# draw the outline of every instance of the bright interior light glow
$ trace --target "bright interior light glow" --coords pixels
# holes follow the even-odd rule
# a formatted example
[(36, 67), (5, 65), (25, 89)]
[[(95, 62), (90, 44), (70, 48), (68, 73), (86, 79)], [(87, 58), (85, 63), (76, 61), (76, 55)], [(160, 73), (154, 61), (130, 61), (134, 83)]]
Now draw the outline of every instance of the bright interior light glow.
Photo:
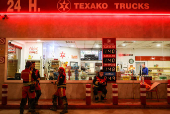
[(162, 45), (158, 44), (157, 44), (158, 47)]
[(74, 45), (71, 45), (71, 47), (74, 47)]
[(99, 45), (97, 43), (96, 47), (99, 48)]
[(126, 46), (126, 44), (122, 44), (122, 46)]
[(163, 13), (165, 12), (159, 13), (12, 13), (0, 12), (1, 15), (32, 15), (30, 16), (35, 15), (39, 15), (37, 16), (42, 15), (46, 15), (44, 16), (50, 15), (48, 16), (54, 15), (59, 16), (64, 15), (62, 16), (69, 15), (77, 15), (75, 16), (80, 15), (98, 15), (96, 16), (101, 15), (110, 15), (108, 16), (113, 15), (120, 15), (118, 16), (122, 15), (126, 16), (124, 15), (128, 16), (135, 15), (140, 16), (138, 15), (143, 16), (147, 16), (147, 15), (151, 16), (149, 15), (154, 16), (170, 16), (170, 14), (168, 13)]
[(37, 42), (40, 42), (42, 40), (37, 40)]

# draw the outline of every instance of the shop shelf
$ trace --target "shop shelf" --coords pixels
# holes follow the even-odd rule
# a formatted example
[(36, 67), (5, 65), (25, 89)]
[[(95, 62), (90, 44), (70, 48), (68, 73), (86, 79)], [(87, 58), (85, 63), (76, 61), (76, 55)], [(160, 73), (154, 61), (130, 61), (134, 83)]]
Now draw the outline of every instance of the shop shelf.
[(170, 67), (148, 67), (148, 69), (170, 69)]
[(151, 73), (170, 73), (170, 72), (148, 72)]

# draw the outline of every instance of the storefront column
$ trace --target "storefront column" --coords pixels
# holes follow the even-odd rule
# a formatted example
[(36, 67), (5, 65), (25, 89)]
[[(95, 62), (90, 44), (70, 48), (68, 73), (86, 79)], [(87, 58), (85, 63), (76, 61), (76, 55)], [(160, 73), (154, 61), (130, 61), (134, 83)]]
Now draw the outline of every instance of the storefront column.
[(170, 84), (167, 84), (167, 101), (169, 105), (170, 103)]
[(140, 85), (140, 93), (141, 103), (142, 105), (146, 105), (146, 85), (142, 85), (144, 84)]
[(86, 105), (91, 105), (91, 84), (86, 84)]
[(3, 84), (2, 87), (2, 105), (6, 105), (7, 103), (7, 97), (8, 89), (8, 85), (7, 84)]
[(117, 84), (113, 84), (112, 87), (112, 91), (113, 95), (112, 93), (113, 101), (113, 105), (118, 105), (118, 85)]

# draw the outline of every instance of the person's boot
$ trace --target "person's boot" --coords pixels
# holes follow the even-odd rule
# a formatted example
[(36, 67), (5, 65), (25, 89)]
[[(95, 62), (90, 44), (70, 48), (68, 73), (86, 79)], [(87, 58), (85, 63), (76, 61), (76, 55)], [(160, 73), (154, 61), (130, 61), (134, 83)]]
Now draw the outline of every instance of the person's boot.
[(39, 112), (34, 111), (32, 112), (30, 113), (32, 114), (39, 114)]
[(56, 105), (57, 107), (57, 96), (55, 95), (54, 94), (52, 99), (53, 107), (49, 109), (55, 111), (57, 110)]
[(68, 105), (65, 105), (63, 111), (59, 113), (62, 114), (68, 113), (67, 106)]
[(101, 102), (104, 102), (104, 98), (105, 97), (101, 96)]
[(100, 102), (99, 101), (98, 102), (99, 98), (96, 94), (95, 96), (95, 103), (96, 103)]
[(57, 111), (57, 110), (56, 106), (52, 105), (54, 106), (51, 108), (49, 109), (53, 111)]
[(35, 105), (38, 105), (38, 100), (36, 100), (35, 103)]
[(20, 114), (23, 114), (24, 111), (22, 110), (20, 110)]
[(28, 112), (31, 112), (30, 106), (28, 109)]

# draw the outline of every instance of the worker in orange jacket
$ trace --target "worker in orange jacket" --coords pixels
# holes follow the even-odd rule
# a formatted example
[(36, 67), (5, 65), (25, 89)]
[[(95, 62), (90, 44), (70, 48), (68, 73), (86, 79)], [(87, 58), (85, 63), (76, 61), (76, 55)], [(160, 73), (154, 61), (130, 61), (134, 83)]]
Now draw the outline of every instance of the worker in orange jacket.
[(66, 78), (65, 69), (62, 67), (61, 67), (58, 69), (59, 75), (57, 80), (58, 81), (54, 83), (54, 82), (51, 83), (57, 84), (57, 88), (58, 87), (56, 92), (54, 93), (52, 102), (53, 104), (53, 108), (52, 106), (51, 110), (56, 111), (57, 109), (56, 110), (57, 103), (57, 99), (59, 96), (62, 100), (64, 105), (64, 108), (62, 112), (59, 113), (62, 114), (68, 113), (68, 112), (67, 108), (68, 104), (66, 96)]
[(39, 81), (40, 81), (40, 77), (39, 70), (37, 69), (35, 69), (35, 62), (32, 62), (32, 69), (36, 76), (36, 82), (35, 91), (36, 95), (35, 100), (35, 104), (38, 105), (38, 101), (41, 95), (41, 89)]
[(29, 98), (30, 106), (30, 110), (31, 114), (39, 114), (39, 113), (35, 111), (35, 86), (36, 82), (34, 81), (36, 78), (35, 73), (30, 70), (32, 63), (28, 61), (26, 64), (26, 68), (21, 72), (21, 77), (23, 80), (22, 95), (22, 99), (20, 105), (20, 114), (23, 114), (24, 110), (24, 106), (25, 106), (27, 102), (27, 98)]

